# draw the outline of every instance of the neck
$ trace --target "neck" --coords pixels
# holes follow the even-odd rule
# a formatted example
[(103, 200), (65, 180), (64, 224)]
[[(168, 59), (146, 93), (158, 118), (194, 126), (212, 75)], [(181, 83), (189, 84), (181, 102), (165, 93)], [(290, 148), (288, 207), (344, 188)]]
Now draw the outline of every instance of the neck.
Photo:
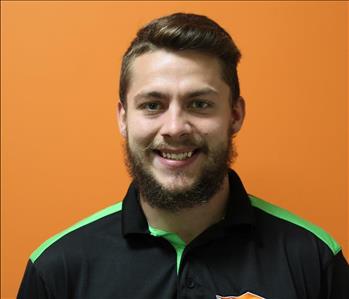
[(177, 212), (172, 212), (154, 207), (152, 207), (141, 197), (140, 203), (146, 217), (149, 225), (155, 228), (174, 233), (183, 239), (187, 244), (209, 227), (218, 222), (224, 217), (229, 194), (229, 187), (228, 176), (226, 176), (221, 187), (215, 195), (205, 204), (195, 207), (189, 209), (185, 209)]

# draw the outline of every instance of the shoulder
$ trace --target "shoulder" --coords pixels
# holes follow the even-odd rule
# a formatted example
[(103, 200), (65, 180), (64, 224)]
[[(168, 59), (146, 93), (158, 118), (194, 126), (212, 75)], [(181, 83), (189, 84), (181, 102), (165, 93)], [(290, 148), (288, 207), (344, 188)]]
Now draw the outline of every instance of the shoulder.
[(255, 210), (257, 226), (263, 228), (260, 230), (267, 230), (271, 238), (281, 238), (285, 246), (295, 247), (298, 250), (302, 251), (313, 248), (323, 252), (323, 254), (332, 256), (338, 254), (341, 250), (340, 246), (330, 234), (318, 226), (282, 208), (251, 195), (249, 195), (251, 203)]
[(52, 260), (52, 257), (65, 255), (68, 253), (72, 254), (75, 252), (79, 253), (87, 248), (93, 247), (93, 242), (100, 242), (100, 239), (109, 234), (116, 238), (119, 233), (117, 227), (120, 227), (121, 218), (122, 202), (119, 202), (96, 213), (78, 222), (53, 236), (44, 242), (31, 254), (30, 259), (33, 264), (38, 263), (45, 263), (46, 260)]

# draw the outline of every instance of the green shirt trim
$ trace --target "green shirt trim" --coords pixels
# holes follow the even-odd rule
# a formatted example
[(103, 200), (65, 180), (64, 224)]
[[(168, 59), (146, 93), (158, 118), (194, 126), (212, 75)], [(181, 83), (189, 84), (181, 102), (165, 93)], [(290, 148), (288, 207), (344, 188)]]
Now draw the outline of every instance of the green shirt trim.
[(95, 221), (111, 214), (118, 212), (122, 209), (122, 202), (119, 202), (96, 213), (82, 220), (70, 227), (55, 235), (47, 240), (42, 244), (31, 254), (30, 259), (33, 263), (37, 260), (37, 259), (47, 248), (67, 234), (79, 228)]
[(176, 265), (177, 273), (178, 273), (182, 256), (184, 250), (186, 245), (185, 241), (182, 240), (177, 234), (158, 229), (154, 228), (149, 225), (148, 224), (150, 234), (156, 237), (162, 237), (169, 241), (170, 243), (174, 248), (176, 252)]
[(251, 195), (248, 195), (251, 201), (251, 205), (262, 210), (269, 214), (297, 225), (313, 233), (320, 239), (330, 248), (335, 256), (341, 249), (340, 245), (332, 238), (329, 234), (319, 227), (303, 219), (288, 211), (274, 205), (256, 197)]

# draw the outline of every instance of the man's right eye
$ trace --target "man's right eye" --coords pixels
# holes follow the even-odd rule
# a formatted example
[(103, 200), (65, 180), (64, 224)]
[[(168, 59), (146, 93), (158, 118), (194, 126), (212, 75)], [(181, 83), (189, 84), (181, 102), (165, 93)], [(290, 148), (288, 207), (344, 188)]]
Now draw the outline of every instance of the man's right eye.
[(155, 112), (161, 109), (161, 104), (157, 102), (149, 102), (147, 103), (142, 103), (144, 104), (140, 105), (140, 109), (141, 109), (151, 112)]

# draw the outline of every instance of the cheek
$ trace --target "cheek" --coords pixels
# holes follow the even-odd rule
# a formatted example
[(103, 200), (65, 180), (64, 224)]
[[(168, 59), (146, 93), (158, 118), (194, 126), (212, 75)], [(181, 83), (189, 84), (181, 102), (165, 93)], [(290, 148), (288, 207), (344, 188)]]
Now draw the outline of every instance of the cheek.
[(214, 118), (216, 119), (212, 119), (209, 121), (200, 122), (195, 125), (199, 132), (203, 135), (209, 137), (213, 137), (217, 139), (221, 139), (226, 137), (226, 136), (225, 132), (229, 131), (231, 127), (231, 123), (227, 120), (222, 118)]
[(150, 143), (153, 139), (156, 134), (156, 130), (154, 126), (154, 123), (151, 123), (151, 121), (143, 121), (139, 119), (135, 119), (129, 118), (127, 124), (127, 132), (129, 143), (132, 145), (146, 145)]

